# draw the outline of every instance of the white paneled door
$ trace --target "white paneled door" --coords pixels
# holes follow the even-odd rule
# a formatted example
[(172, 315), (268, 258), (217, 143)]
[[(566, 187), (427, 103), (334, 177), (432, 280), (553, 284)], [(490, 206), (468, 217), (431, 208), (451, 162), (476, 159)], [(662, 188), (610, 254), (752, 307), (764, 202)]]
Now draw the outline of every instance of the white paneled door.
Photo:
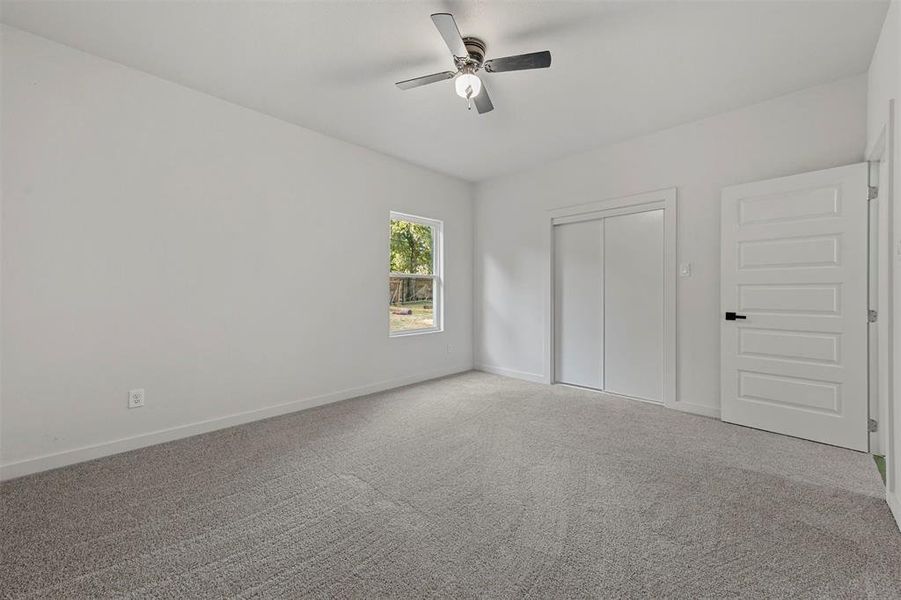
[(861, 164), (724, 188), (722, 199), (722, 287), (721, 291), (722, 419), (729, 422), (862, 451), (868, 451), (867, 267), (868, 208), (867, 203), (867, 165)]
[(555, 226), (555, 332), (556, 360), (555, 371), (558, 382), (598, 389), (602, 389), (604, 380), (604, 289), (603, 220), (592, 220)]
[(663, 402), (664, 304), (664, 228), (663, 209), (614, 216), (604, 219), (605, 241), (604, 277), (605, 281), (605, 391), (641, 399)]

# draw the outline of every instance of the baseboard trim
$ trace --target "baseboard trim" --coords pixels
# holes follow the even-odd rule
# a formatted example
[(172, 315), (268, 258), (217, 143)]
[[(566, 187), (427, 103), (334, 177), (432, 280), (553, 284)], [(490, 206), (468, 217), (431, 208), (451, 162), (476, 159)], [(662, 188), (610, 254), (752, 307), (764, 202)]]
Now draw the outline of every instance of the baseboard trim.
[(544, 375), (520, 371), (491, 365), (479, 364), (474, 367), (477, 370), (501, 376), (507, 377), (538, 383), (546, 383)]
[(391, 379), (310, 397), (290, 402), (201, 421), (54, 453), (0, 465), (0, 482), (31, 474), (66, 466), (179, 439), (328, 404), (472, 370), (472, 366), (468, 364), (453, 366), (405, 377)]
[(895, 493), (887, 491), (886, 494), (886, 500), (898, 526), (901, 531), (901, 498)]
[(719, 408), (693, 403), (681, 401), (677, 401), (666, 405), (667, 408), (688, 413), (716, 419), (721, 419), (721, 411)]

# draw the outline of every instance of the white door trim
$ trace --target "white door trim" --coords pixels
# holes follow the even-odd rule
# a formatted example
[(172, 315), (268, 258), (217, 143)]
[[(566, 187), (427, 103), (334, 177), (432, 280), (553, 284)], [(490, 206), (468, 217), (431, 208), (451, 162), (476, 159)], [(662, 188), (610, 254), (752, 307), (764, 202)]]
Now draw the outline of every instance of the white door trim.
[(676, 187), (662, 190), (555, 208), (547, 211), (546, 231), (550, 256), (545, 282), (545, 332), (544, 339), (545, 383), (550, 384), (555, 380), (554, 366), (555, 362), (554, 351), (555, 332), (554, 327), (554, 280), (554, 225), (662, 209), (664, 212), (664, 311), (663, 378), (663, 404), (670, 408), (683, 409), (678, 405), (676, 384), (676, 282), (677, 264), (676, 241)]
[[(878, 421), (878, 431), (871, 434), (871, 452), (884, 454), (888, 462), (893, 450), (892, 427), (892, 318), (892, 267), (894, 258), (892, 245), (892, 135), (893, 107), (890, 101), (887, 121), (867, 155), (867, 160), (870, 166), (870, 184), (876, 183), (878, 188), (874, 232), (872, 220), (869, 235), (870, 251), (876, 253), (875, 266), (871, 255), (869, 278), (870, 291), (876, 285), (876, 295), (869, 298), (869, 308), (876, 310), (878, 314), (877, 322), (869, 327), (871, 333), (875, 328), (877, 341), (875, 345), (876, 353), (869, 356), (871, 374), (875, 371), (875, 381), (870, 382), (871, 411), (870, 416)], [(894, 485), (891, 469), (887, 468), (887, 489), (893, 489)], [(874, 182), (872, 176), (875, 170), (879, 175), (879, 181)]]
[(896, 264), (895, 248), (901, 241), (896, 230), (897, 189), (894, 177), (894, 165), (898, 158), (896, 154), (895, 100), (889, 100), (883, 126), (879, 136), (867, 152), (866, 159), (871, 162), (882, 162), (884, 168), (879, 183), (879, 224), (878, 228), (879, 248), (879, 263), (877, 273), (879, 292), (877, 303), (879, 314), (877, 325), (879, 339), (878, 350), (878, 384), (879, 413), (876, 417), (881, 435), (880, 441), (886, 462), (886, 499), (895, 517), (897, 524), (901, 529), (901, 489), (899, 489), (897, 464), (901, 459), (901, 403), (898, 399), (899, 382), (901, 378), (901, 370), (893, 368), (897, 364), (895, 342), (898, 338), (895, 334), (897, 312), (899, 283), (896, 279)]

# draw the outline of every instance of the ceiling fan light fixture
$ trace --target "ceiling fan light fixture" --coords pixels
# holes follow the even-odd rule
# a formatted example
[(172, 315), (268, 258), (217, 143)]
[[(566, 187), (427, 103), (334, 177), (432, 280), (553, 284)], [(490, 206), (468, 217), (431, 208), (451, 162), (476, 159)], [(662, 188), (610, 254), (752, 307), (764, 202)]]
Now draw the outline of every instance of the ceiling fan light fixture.
[(467, 100), (475, 97), (480, 93), (482, 86), (481, 81), (474, 73), (464, 71), (455, 79), (455, 89), (458, 96)]
[(455, 79), (455, 93), (467, 101), (467, 107), (471, 110), (474, 104), (479, 114), (488, 113), (494, 109), (489, 93), (476, 73), (482, 70), (487, 73), (495, 73), (548, 68), (551, 64), (551, 54), (548, 50), (484, 60), (487, 46), (482, 39), (470, 36), (463, 38), (452, 14), (448, 13), (436, 13), (431, 15), (431, 19), (448, 48), (457, 71), (445, 71), (401, 81), (395, 84), (400, 90), (408, 90), (450, 79)]

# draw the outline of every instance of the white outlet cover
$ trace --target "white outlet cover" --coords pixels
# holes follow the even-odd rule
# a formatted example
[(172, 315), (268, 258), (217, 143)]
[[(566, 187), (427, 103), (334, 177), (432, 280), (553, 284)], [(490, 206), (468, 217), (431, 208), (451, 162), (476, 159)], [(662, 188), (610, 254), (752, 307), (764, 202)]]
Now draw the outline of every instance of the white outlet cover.
[(145, 393), (144, 389), (133, 389), (135, 390), (130, 390), (128, 400), (128, 407), (132, 408), (143, 407), (145, 400)]

